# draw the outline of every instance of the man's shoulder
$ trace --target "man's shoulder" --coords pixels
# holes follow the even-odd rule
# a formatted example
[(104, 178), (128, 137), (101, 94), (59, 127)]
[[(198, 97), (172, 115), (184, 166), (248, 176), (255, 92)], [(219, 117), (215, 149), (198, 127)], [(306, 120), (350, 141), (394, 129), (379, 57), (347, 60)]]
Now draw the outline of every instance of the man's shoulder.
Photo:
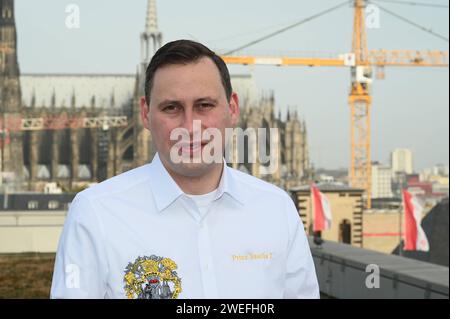
[(90, 199), (95, 199), (101, 197), (116, 196), (121, 193), (125, 193), (133, 189), (133, 188), (140, 187), (143, 183), (147, 183), (150, 177), (149, 171), (149, 167), (150, 163), (142, 166), (130, 170), (110, 178), (97, 184), (91, 186), (78, 194), (80, 196), (86, 197)]
[(259, 196), (265, 194), (283, 198), (283, 199), (290, 198), (287, 192), (278, 186), (246, 173), (232, 168), (230, 168), (233, 175), (237, 182), (243, 186), (248, 190), (253, 193), (257, 194)]

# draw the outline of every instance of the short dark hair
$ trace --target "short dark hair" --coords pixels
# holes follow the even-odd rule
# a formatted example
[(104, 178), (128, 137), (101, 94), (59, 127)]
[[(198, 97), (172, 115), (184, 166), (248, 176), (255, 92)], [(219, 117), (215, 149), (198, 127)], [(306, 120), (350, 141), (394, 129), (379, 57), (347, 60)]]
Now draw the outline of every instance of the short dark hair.
[(153, 86), (154, 75), (158, 69), (164, 66), (174, 64), (189, 64), (197, 61), (204, 57), (210, 58), (218, 68), (225, 91), (228, 102), (230, 101), (232, 93), (232, 88), (229, 71), (225, 63), (222, 58), (201, 43), (189, 40), (177, 40), (166, 44), (157, 51), (151, 60), (146, 70), (145, 87), (145, 96), (147, 105), (150, 105), (150, 93)]

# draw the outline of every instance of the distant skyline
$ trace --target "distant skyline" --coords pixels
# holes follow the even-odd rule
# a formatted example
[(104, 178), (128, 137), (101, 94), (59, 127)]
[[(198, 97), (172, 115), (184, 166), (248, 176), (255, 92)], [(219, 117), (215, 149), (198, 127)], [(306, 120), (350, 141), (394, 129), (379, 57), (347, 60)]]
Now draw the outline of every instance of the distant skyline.
[[(16, 20), (18, 29), (19, 61), (22, 73), (134, 73), (140, 60), (140, 34), (144, 29), (147, 0), (124, 1), (115, 0), (74, 0), (70, 1), (50, 0), (16, 0)], [(408, 148), (413, 152), (415, 171), (441, 163), (449, 165), (449, 68), (387, 68), (385, 81), (375, 80), (373, 87), (372, 130), (372, 160), (388, 164), (391, 151), (397, 148)], [(311, 160), (316, 168), (322, 167), (332, 169), (348, 167), (350, 160), (350, 117), (347, 103), (350, 81), (349, 70), (343, 68), (265, 67), (241, 67), (231, 66), (231, 73), (252, 73), (262, 92), (275, 91), (276, 107), (284, 114), (289, 106), (307, 121)], [(339, 3), (335, 0), (310, 1), (302, 0), (264, 0), (228, 1), (200, 0), (185, 1), (175, 0), (157, 0), (158, 23), (165, 42), (181, 38), (197, 39), (214, 49), (232, 49)], [(352, 8), (345, 7), (328, 15), (249, 48), (248, 52), (277, 55), (287, 51), (304, 57), (308, 52), (339, 54), (347, 52), (351, 49)], [(448, 50), (448, 42), (440, 40), (381, 12), (379, 29), (368, 29), (369, 49)], [(383, 6), (448, 37), (449, 24), (448, 9), (426, 8), (380, 2)], [(80, 7), (81, 29), (65, 28), (66, 6), (72, 3)], [(449, 4), (441, 0), (435, 0), (436, 3)]]

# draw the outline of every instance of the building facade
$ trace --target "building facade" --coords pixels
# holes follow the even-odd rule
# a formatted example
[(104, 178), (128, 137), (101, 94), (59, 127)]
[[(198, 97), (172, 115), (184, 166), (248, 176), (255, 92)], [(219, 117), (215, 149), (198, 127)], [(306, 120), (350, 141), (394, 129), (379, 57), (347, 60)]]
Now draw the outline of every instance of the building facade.
[[(0, 0), (0, 111), (0, 140), (1, 166), (0, 185), (8, 185), (9, 189), (42, 191), (49, 182), (56, 182), (63, 190), (74, 191), (149, 162), (155, 154), (150, 133), (144, 128), (140, 119), (139, 104), (140, 97), (144, 95), (145, 70), (152, 56), (163, 44), (162, 34), (158, 27), (155, 0), (148, 0), (145, 29), (140, 36), (141, 44), (141, 58), (135, 74), (20, 74), (17, 56), (17, 37), (14, 16), (14, 0)], [(253, 78), (249, 75), (232, 75), (232, 86), (240, 96), (242, 115), (239, 126), (243, 129), (252, 128), (278, 128), (276, 139), (279, 144), (279, 150), (275, 158), (277, 170), (268, 173), (266, 166), (258, 161), (254, 163), (229, 163), (237, 168), (285, 187), (297, 185), (311, 176), (308, 149), (306, 124), (299, 119), (296, 113), (288, 115), (286, 120), (281, 120), (281, 115), (275, 116), (275, 100), (273, 96), (259, 96)], [(55, 123), (51, 128), (38, 129), (40, 123)], [(111, 125), (114, 119), (126, 119), (119, 124)], [(94, 124), (87, 127), (79, 124), (87, 121)], [(31, 123), (28, 128), (24, 128), (25, 123)]]
[(391, 154), (391, 162), (392, 172), (394, 175), (399, 173), (402, 174), (412, 174), (414, 170), (413, 167), (413, 158), (412, 151), (408, 149), (400, 148), (399, 149), (395, 149)]
[(392, 172), (391, 167), (382, 164), (375, 161), (372, 165), (372, 199), (383, 198), (389, 198), (393, 197), (392, 188)]
[[(363, 247), (363, 190), (350, 187), (334, 183), (317, 184), (320, 191), (327, 197), (330, 207), (332, 218), (331, 228), (327, 230), (322, 231), (321, 237), (326, 240), (348, 244), (359, 247)], [(311, 192), (309, 186), (302, 186), (289, 189), (295, 203), (307, 234), (313, 235), (313, 228), (314, 218)]]

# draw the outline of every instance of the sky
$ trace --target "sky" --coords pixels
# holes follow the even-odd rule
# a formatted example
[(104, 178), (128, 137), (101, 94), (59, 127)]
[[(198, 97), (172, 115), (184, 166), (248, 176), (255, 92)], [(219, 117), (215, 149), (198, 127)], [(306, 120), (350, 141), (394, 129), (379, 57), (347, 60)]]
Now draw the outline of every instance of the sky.
[[(140, 60), (140, 33), (144, 31), (147, 0), (16, 0), (16, 20), (18, 31), (18, 50), (21, 73), (134, 73)], [(413, 151), (415, 169), (419, 170), (440, 163), (449, 165), (449, 68), (386, 68), (386, 80), (375, 80), (373, 85), (372, 128), (372, 160), (388, 164), (391, 151), (396, 148), (409, 148)], [(231, 73), (252, 73), (261, 92), (274, 91), (277, 109), (286, 114), (286, 109), (296, 110), (307, 123), (311, 160), (316, 168), (338, 169), (348, 167), (350, 162), (350, 111), (347, 103), (350, 83), (350, 71), (346, 68), (317, 68), (256, 66), (252, 67), (230, 66)], [(338, 0), (226, 0), (157, 0), (158, 22), (164, 42), (184, 38), (200, 41), (217, 51), (234, 49), (267, 34), (308, 17), (342, 2)], [(334, 55), (349, 52), (351, 48), (353, 10), (349, 5), (247, 49), (243, 53), (277, 56), (288, 54), (301, 57), (315, 55)], [(448, 51), (448, 42), (417, 29), (381, 11), (377, 28), (368, 29), (368, 49), (437, 50)], [(444, 9), (404, 5), (388, 2), (377, 2), (382, 6), (449, 38), (449, 9)], [(80, 10), (80, 29), (66, 28), (66, 6), (76, 4)], [(426, 2), (448, 5), (446, 0), (432, 0)]]

